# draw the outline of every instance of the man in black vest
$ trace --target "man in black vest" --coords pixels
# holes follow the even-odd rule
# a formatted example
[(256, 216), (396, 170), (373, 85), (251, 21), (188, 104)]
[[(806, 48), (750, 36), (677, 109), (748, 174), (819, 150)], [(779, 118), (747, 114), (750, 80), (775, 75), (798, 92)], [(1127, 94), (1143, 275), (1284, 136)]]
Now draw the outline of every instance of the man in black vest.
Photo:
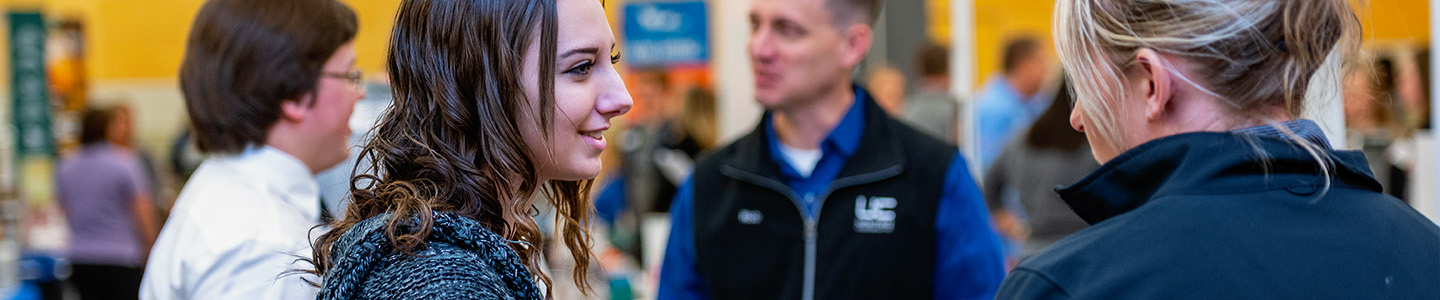
[(890, 118), (876, 105), (866, 91), (850, 82), (851, 71), (862, 61), (871, 44), (879, 0), (757, 0), (750, 11), (751, 33), (749, 48), (753, 61), (757, 100), (768, 110), (754, 131), (699, 162), (690, 180), (680, 189), (671, 208), (672, 228), (661, 271), (658, 299), (991, 299), (1004, 275), (1002, 252), (976, 185), (957, 149)]

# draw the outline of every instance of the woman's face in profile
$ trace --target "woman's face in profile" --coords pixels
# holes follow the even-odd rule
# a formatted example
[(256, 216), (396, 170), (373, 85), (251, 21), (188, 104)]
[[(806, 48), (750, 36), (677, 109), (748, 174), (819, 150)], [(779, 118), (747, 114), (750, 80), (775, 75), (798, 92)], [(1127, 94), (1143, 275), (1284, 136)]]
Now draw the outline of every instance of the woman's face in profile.
[[(608, 143), (602, 134), (611, 126), (609, 119), (625, 114), (631, 107), (632, 101), (612, 62), (612, 53), (615, 43), (613, 33), (608, 23), (601, 3), (597, 0), (557, 0), (558, 19), (556, 63), (554, 82), (555, 96), (554, 117), (549, 129), (549, 144), (545, 140), (540, 129), (535, 127), (534, 116), (523, 115), (520, 125), (527, 145), (535, 158), (539, 180), (581, 180), (594, 178), (601, 170), (600, 155)], [(539, 33), (535, 32), (535, 38), (525, 56), (523, 81), (528, 99), (539, 99), (538, 73)], [(538, 101), (530, 101), (532, 112), (540, 110)]]

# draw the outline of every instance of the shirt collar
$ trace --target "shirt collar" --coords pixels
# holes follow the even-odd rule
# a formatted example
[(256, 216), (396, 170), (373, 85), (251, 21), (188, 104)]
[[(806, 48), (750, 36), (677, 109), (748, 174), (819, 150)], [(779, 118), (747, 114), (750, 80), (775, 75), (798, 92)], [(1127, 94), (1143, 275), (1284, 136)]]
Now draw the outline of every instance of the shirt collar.
[[(822, 142), (821, 149), (825, 155), (837, 154), (844, 158), (848, 158), (858, 150), (865, 125), (865, 102), (870, 100), (868, 92), (858, 85), (852, 85), (855, 97), (848, 110), (841, 120)], [(773, 114), (768, 114), (765, 120), (765, 133), (770, 146), (771, 156), (778, 162), (783, 162), (779, 148), (780, 142), (773, 126)]]
[(266, 190), (274, 194), (283, 201), (295, 207), (310, 220), (319, 220), (319, 193), (318, 184), (308, 166), (297, 158), (279, 149), (269, 146), (249, 148), (237, 156), (218, 158), (240, 173), (235, 175), (244, 176), (260, 185)]
[(852, 155), (858, 150), (864, 129), (865, 113), (865, 104), (869, 99), (869, 93), (858, 85), (853, 85), (855, 99), (852, 103), (850, 108), (837, 126), (827, 137), (825, 141), (830, 146), (835, 148), (847, 158)]
[[(1280, 124), (1296, 136), (1329, 150), (1331, 146), (1325, 134), (1319, 125), (1313, 121), (1308, 119), (1300, 119), (1285, 122)], [(1262, 125), (1235, 130), (1233, 132), (1239, 134), (1246, 134), (1277, 138), (1286, 139), (1287, 135), (1275, 127), (1270, 125)]]

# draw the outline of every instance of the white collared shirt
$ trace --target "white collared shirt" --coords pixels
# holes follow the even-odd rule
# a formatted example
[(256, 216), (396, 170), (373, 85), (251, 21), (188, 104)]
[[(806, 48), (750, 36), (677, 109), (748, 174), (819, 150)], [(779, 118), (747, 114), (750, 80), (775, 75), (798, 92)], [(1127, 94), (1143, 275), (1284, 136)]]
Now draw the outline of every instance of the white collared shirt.
[(318, 186), (308, 167), (296, 158), (273, 147), (251, 148), (240, 155), (211, 158), (201, 164), (184, 187), (149, 257), (140, 292), (141, 299), (314, 299), (318, 289), (307, 284), (304, 279), (319, 282), (312, 274), (294, 274), (292, 270), (312, 268), (309, 264), (296, 260), (312, 256), (307, 235), (319, 221)]

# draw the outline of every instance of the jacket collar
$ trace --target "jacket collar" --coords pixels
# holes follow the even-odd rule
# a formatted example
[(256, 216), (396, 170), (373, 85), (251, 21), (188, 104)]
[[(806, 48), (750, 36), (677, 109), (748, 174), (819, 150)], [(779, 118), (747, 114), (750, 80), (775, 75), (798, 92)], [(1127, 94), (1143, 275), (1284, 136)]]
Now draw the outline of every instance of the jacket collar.
[[(1284, 188), (1301, 195), (1315, 197), (1326, 180), (1320, 174), (1321, 166), (1310, 154), (1287, 139), (1242, 130), (1235, 132), (1204, 132), (1180, 134), (1162, 138), (1140, 145), (1114, 158), (1074, 185), (1056, 190), (1077, 215), (1089, 223), (1094, 224), (1135, 209), (1151, 199), (1169, 194), (1216, 194)], [(1320, 154), (1333, 162), (1331, 186), (1357, 188), (1380, 192), (1382, 188), (1370, 172), (1364, 156), (1360, 152), (1322, 149)], [(1301, 138), (1325, 142), (1324, 137), (1307, 134)]]
[[(394, 253), (384, 229), (395, 216), (391, 211), (356, 223), (332, 245), (332, 258), (334, 263), (325, 275), (322, 295), (328, 295), (327, 299), (348, 299), (360, 296), (363, 284), (371, 273), (392, 272), (417, 272), (422, 270), (397, 269), (393, 266), (387, 266), (386, 261)], [(437, 212), (433, 214), (433, 224), (429, 236), (425, 237), (425, 243), (444, 243), (478, 255), (484, 261), (492, 266), (511, 290), (526, 299), (540, 299), (541, 295), (532, 278), (531, 273), (520, 261), (517, 254), (508, 246), (512, 243), (529, 244), (524, 242), (507, 240), (486, 228), (481, 222), (452, 212)], [(408, 221), (397, 223), (397, 233), (414, 232), (417, 219), (412, 216)]]
[[(856, 100), (855, 104), (864, 106), (850, 109), (852, 113), (858, 112), (861, 116), (847, 115), (826, 140), (835, 140), (841, 151), (853, 152), (848, 157), (862, 159), (847, 159), (836, 179), (863, 174), (867, 174), (897, 168), (903, 171), (904, 157), (897, 140), (893, 140), (889, 122), (890, 117), (876, 104), (865, 89), (855, 86)], [(742, 149), (733, 153), (733, 158), (724, 163), (725, 167), (772, 179), (781, 179), (781, 171), (779, 163), (772, 156), (770, 150), (776, 141), (769, 138), (767, 132), (772, 113), (767, 111), (758, 125), (753, 131), (735, 142), (736, 149)], [(851, 119), (858, 119), (864, 123), (859, 126), (844, 126), (845, 121)], [(858, 135), (845, 132), (837, 132), (842, 130), (859, 131)], [(844, 146), (848, 143), (854, 146)]]

